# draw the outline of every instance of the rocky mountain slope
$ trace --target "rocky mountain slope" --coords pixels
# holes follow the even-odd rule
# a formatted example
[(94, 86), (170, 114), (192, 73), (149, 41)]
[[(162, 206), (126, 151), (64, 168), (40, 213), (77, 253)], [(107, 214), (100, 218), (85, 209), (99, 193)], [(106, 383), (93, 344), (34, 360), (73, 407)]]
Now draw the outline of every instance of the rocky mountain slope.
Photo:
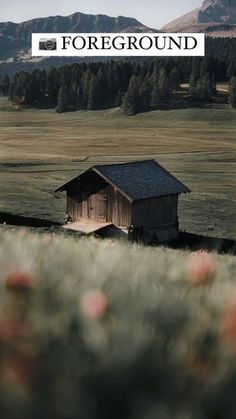
[(236, 0), (204, 0), (202, 7), (196, 9), (174, 20), (163, 27), (162, 29), (166, 31), (185, 31), (200, 32), (205, 31), (208, 35), (217, 36), (236, 36)]

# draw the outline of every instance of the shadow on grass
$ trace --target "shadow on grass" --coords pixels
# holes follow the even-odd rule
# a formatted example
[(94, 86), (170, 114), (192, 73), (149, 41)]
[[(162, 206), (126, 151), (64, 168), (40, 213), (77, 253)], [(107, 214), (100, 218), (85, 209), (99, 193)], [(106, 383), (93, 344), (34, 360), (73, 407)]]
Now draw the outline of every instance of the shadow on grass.
[[(164, 246), (174, 249), (180, 249), (192, 251), (202, 250), (211, 251), (215, 251), (220, 254), (227, 254), (236, 255), (236, 241), (234, 240), (213, 237), (200, 235), (187, 232), (183, 232), (179, 231), (178, 238), (169, 242), (164, 244)], [(11, 226), (17, 226), (39, 228), (55, 228), (54, 231), (60, 233), (61, 229), (61, 224), (60, 223), (44, 219), (23, 216), (0, 212), (0, 223), (5, 224)], [(68, 230), (68, 234), (64, 232), (65, 235), (69, 235), (77, 237), (81, 236), (82, 234), (78, 232), (69, 232)], [(116, 237), (112, 231), (109, 237)]]
[(31, 227), (39, 228), (42, 227), (57, 227), (61, 225), (60, 223), (44, 219), (29, 217), (18, 215), (9, 214), (9, 213), (0, 212), (0, 223), (14, 226)]
[(187, 232), (183, 232), (179, 231), (178, 238), (166, 244), (167, 247), (174, 249), (184, 249), (192, 251), (202, 250), (211, 251), (215, 251), (220, 254), (227, 254), (236, 255), (236, 241), (228, 239), (206, 236), (191, 233)]

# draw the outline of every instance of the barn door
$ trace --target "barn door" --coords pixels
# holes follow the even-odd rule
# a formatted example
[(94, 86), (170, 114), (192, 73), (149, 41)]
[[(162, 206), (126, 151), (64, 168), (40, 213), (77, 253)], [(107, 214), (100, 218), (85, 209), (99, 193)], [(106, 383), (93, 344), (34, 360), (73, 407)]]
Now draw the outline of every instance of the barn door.
[(99, 197), (99, 220), (102, 221), (106, 222), (108, 218), (108, 196), (103, 194), (100, 194)]
[(82, 210), (82, 219), (87, 219), (88, 217), (88, 202), (87, 195), (84, 191), (84, 193), (82, 193), (82, 204), (81, 202)]
[(88, 218), (93, 219), (97, 218), (96, 217), (95, 207), (96, 203), (96, 195), (91, 195), (88, 200)]

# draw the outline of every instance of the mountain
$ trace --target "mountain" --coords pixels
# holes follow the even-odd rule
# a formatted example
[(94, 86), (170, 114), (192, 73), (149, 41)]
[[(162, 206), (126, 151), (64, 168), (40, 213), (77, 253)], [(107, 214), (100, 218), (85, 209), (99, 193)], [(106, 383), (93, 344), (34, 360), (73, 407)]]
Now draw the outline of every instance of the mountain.
[(24, 61), (30, 59), (31, 35), (33, 32), (38, 33), (62, 32), (63, 33), (74, 32), (78, 33), (95, 32), (153, 32), (154, 30), (147, 27), (135, 19), (121, 16), (115, 17), (111, 17), (104, 15), (91, 15), (80, 13), (79, 12), (65, 17), (61, 16), (34, 19), (17, 24), (12, 22), (0, 23), (0, 62), (7, 61)]
[(178, 32), (176, 31), (185, 32), (206, 32), (210, 36), (236, 36), (236, 0), (204, 0), (202, 6), (174, 20), (166, 25), (162, 29), (163, 31)]

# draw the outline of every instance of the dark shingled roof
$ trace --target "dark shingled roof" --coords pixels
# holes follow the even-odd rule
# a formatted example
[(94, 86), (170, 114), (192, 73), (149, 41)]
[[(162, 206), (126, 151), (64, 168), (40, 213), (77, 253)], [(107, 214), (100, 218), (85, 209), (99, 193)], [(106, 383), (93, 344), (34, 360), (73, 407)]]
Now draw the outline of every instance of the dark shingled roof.
[(78, 176), (73, 180), (67, 183), (55, 191), (66, 190), (69, 184), (70, 184), (75, 180), (89, 171), (93, 170), (104, 178), (109, 183), (116, 187), (123, 194), (132, 201), (148, 198), (182, 193), (191, 192), (188, 188), (154, 160), (148, 160), (144, 161), (134, 162), (129, 163), (105, 165), (97, 165), (92, 167), (87, 171)]

